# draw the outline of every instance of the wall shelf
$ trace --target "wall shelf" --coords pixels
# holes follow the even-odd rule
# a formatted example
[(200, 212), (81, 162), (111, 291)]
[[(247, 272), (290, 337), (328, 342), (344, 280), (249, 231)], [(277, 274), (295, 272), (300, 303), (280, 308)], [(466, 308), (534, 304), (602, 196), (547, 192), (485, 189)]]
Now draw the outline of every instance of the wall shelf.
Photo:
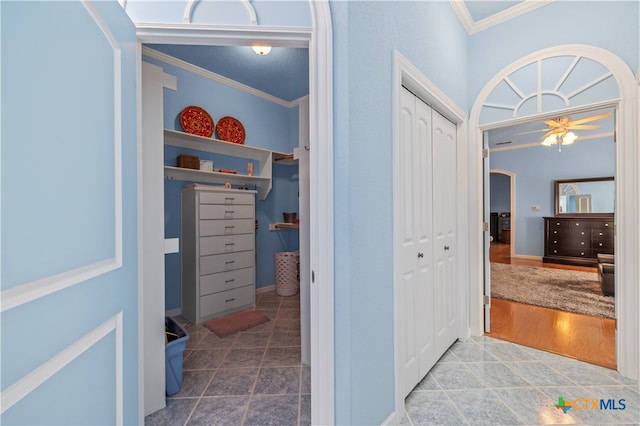
[(292, 229), (297, 230), (299, 229), (299, 223), (276, 223), (272, 224), (269, 224), (269, 229), (270, 231), (281, 230), (288, 230)]
[(261, 200), (265, 200), (272, 187), (272, 165), (274, 161), (281, 161), (286, 164), (294, 162), (293, 154), (284, 153), (246, 145), (232, 143), (216, 139), (208, 138), (169, 129), (164, 129), (164, 144), (171, 146), (230, 156), (258, 161), (259, 165), (255, 175), (251, 176), (181, 168), (169, 166), (165, 166), (165, 178), (180, 180), (222, 184), (229, 183), (233, 185), (255, 185), (258, 191), (258, 195)]

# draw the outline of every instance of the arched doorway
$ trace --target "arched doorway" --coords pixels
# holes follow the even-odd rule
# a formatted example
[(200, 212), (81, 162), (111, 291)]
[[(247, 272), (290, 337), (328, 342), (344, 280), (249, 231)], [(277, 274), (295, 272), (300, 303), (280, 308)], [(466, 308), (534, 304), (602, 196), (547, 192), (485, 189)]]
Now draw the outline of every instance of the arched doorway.
[[(618, 325), (617, 334), (617, 361), (619, 373), (632, 378), (638, 378), (638, 335), (639, 323), (637, 309), (639, 302), (637, 284), (640, 273), (635, 261), (640, 255), (637, 242), (639, 233), (638, 220), (638, 173), (635, 165), (638, 161), (636, 120), (637, 114), (635, 80), (629, 67), (618, 57), (610, 52), (596, 47), (583, 45), (564, 45), (541, 50), (518, 60), (502, 70), (486, 84), (474, 103), (470, 118), (471, 131), (469, 140), (471, 177), (477, 184), (469, 188), (470, 202), (470, 222), (481, 221), (483, 212), (482, 197), (482, 130), (499, 122), (517, 122), (569, 108), (588, 109), (598, 104), (614, 103), (618, 118), (616, 153), (616, 197), (617, 227), (616, 248), (618, 269), (616, 277)], [(561, 82), (546, 90), (540, 76), (543, 69), (564, 68), (561, 78), (565, 81), (572, 73), (580, 71), (580, 61), (602, 68), (601, 78), (593, 78), (589, 85), (564, 94)], [(483, 332), (483, 283), (479, 279), (470, 287), (470, 325), (472, 334), (480, 336)], [(470, 253), (470, 276), (483, 277), (483, 236), (477, 234), (471, 242)], [(526, 68), (534, 77), (530, 93), (514, 88), (510, 76)], [(514, 108), (506, 108), (495, 101), (495, 91), (510, 86), (516, 98), (513, 102)], [(599, 98), (594, 89), (591, 98), (585, 93), (590, 88), (603, 88), (602, 84), (608, 84), (605, 97), (600, 91)]]

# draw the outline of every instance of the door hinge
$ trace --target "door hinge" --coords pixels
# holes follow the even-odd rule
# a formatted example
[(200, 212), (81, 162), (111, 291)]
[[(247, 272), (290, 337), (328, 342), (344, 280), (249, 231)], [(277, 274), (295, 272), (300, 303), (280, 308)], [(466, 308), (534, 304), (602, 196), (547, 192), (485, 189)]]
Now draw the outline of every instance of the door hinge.
[(491, 230), (489, 228), (489, 223), (487, 222), (483, 222), (483, 231), (487, 232), (487, 231)]
[(484, 295), (483, 298), (483, 304), (486, 305), (490, 305), (490, 296), (488, 295)]
[(489, 150), (488, 148), (484, 148), (482, 152), (483, 159), (484, 158), (488, 158), (489, 154)]

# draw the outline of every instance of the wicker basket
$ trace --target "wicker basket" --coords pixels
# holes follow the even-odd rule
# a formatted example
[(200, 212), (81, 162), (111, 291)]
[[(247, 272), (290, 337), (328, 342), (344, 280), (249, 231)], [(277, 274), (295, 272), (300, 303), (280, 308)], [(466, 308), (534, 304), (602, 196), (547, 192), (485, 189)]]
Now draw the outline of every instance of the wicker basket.
[(276, 286), (276, 293), (280, 296), (292, 296), (298, 293), (299, 285), (299, 252), (274, 252), (274, 267)]
[(184, 154), (177, 157), (177, 166), (181, 168), (195, 169), (199, 170), (200, 168), (199, 156), (185, 155)]

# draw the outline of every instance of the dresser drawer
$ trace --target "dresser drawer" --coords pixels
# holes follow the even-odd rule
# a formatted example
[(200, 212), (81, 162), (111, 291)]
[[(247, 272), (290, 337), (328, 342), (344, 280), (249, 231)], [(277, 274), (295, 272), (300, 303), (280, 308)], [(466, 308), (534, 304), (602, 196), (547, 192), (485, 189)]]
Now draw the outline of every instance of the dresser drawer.
[(562, 237), (557, 237), (551, 236), (548, 241), (548, 246), (551, 248), (555, 247), (564, 249), (567, 248), (586, 249), (591, 248), (591, 241), (590, 237)]
[(231, 205), (250, 205), (254, 204), (255, 200), (254, 194), (225, 193), (217, 192), (210, 192), (212, 193), (205, 192), (201, 192), (200, 195), (200, 204), (218, 204), (230, 206)]
[(224, 312), (254, 305), (255, 291), (253, 286), (247, 286), (199, 297), (200, 311), (200, 317), (203, 318), (216, 316)]
[(254, 285), (255, 281), (255, 268), (251, 267), (249, 268), (239, 269), (231, 271), (205, 275), (200, 277), (200, 296), (204, 296), (210, 294), (241, 287), (249, 285)]
[(568, 239), (582, 239), (580, 238), (589, 239), (591, 236), (591, 229), (577, 227), (577, 228), (564, 227), (562, 228), (554, 228), (549, 230), (549, 238), (553, 238)]
[(255, 235), (252, 233), (230, 236), (216, 236), (202, 237), (199, 239), (200, 249), (200, 256), (204, 256), (209, 255), (254, 250), (254, 245)]
[(200, 236), (232, 235), (240, 234), (255, 233), (255, 221), (252, 219), (241, 219), (225, 220), (221, 219), (217, 220), (200, 220)]
[(600, 252), (612, 252), (614, 247), (614, 244), (612, 240), (594, 238), (592, 242), (592, 249), (596, 250), (600, 250)]
[(254, 205), (235, 205), (205, 204), (201, 204), (199, 207), (199, 211), (200, 219), (254, 219)]
[(611, 221), (607, 221), (594, 223), (592, 227), (595, 231), (597, 229), (610, 230), (610, 232), (613, 232), (614, 224), (612, 219)]
[(200, 274), (205, 275), (222, 272), (254, 266), (255, 260), (255, 252), (252, 250), (248, 251), (205, 256), (200, 256)]
[(582, 249), (578, 248), (554, 247), (549, 247), (548, 251), (548, 255), (557, 256), (564, 256), (577, 257), (588, 258), (592, 257), (592, 250), (589, 248)]
[(613, 240), (613, 228), (599, 228), (595, 229), (592, 229), (592, 237), (594, 240), (597, 239), (608, 239)]

